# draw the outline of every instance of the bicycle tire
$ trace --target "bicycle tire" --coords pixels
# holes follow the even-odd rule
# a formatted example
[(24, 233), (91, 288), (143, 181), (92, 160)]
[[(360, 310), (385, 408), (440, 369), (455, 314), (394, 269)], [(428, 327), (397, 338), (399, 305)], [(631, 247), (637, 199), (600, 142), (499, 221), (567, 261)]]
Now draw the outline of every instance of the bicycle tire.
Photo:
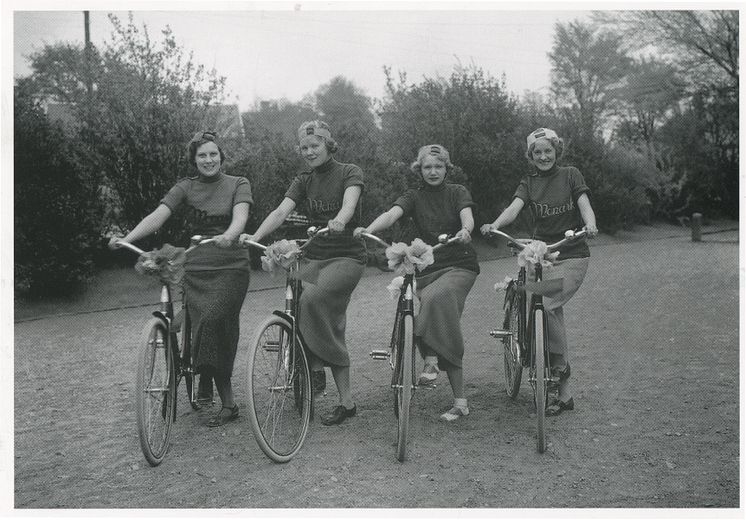
[(537, 424), (537, 449), (539, 453), (543, 453), (546, 448), (545, 413), (547, 393), (546, 380), (546, 361), (545, 356), (546, 350), (545, 322), (543, 309), (536, 309), (534, 312), (535, 366), (535, 397)]
[(262, 451), (272, 460), (279, 463), (289, 462), (301, 448), (308, 431), (312, 404), (312, 393), (309, 366), (303, 347), (298, 343), (293, 345), (291, 324), (279, 316), (271, 316), (262, 323), (255, 336), (248, 357), (248, 399), (250, 424), (256, 441)]
[(176, 391), (176, 379), (173, 350), (168, 343), (168, 331), (163, 321), (157, 318), (151, 318), (143, 328), (134, 393), (138, 433), (142, 451), (150, 466), (157, 466), (162, 462), (168, 450), (175, 409)]
[(406, 459), (408, 436), (409, 438), (410, 407), (413, 388), (413, 317), (410, 315), (404, 315), (402, 325), (402, 336), (400, 336), (401, 353), (399, 371), (399, 384), (395, 388), (395, 392), (397, 399), (398, 409), (397, 459), (401, 462)]
[(191, 325), (188, 313), (184, 307), (184, 319), (181, 328), (182, 348), (180, 368), (185, 379), (185, 383), (188, 401), (191, 407), (195, 411), (199, 411), (202, 407), (197, 401), (197, 391), (195, 387), (196, 376), (194, 370), (194, 365), (192, 353), (191, 332)]
[(520, 345), (519, 340), (522, 339), (522, 329), (523, 325), (522, 320), (521, 305), (525, 305), (525, 293), (519, 293), (513, 288), (509, 298), (503, 323), (503, 330), (509, 331), (511, 335), (502, 339), (503, 345), (504, 376), (506, 393), (510, 398), (515, 399), (519, 392), (521, 382), (523, 366), (519, 354)]

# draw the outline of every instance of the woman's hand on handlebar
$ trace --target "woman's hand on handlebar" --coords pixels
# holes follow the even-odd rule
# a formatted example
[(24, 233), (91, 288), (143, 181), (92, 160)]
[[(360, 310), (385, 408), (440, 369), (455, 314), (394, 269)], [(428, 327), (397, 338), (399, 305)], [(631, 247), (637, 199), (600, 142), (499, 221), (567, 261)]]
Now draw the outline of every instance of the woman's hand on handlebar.
[(471, 234), (466, 228), (462, 228), (462, 229), (458, 231), (455, 235), (455, 238), (459, 239), (460, 242), (466, 244), (470, 243), (472, 239)]
[(224, 234), (215, 235), (212, 239), (216, 246), (224, 249), (229, 248), (234, 245), (234, 241), (235, 240)]
[(256, 242), (258, 241), (254, 239), (255, 235), (244, 233), (243, 233), (239, 236), (238, 240), (238, 244), (243, 247), (247, 247), (249, 241)]
[(491, 231), (496, 230), (498, 229), (491, 223), (487, 224), (485, 224), (480, 227), (480, 232), (485, 236), (489, 235)]
[(583, 228), (584, 231), (586, 231), (586, 236), (589, 238), (593, 238), (598, 234), (598, 230), (595, 224), (586, 224)]
[(358, 227), (354, 229), (353, 233), (353, 237), (358, 239), (362, 237), (362, 233), (367, 233), (367, 228), (363, 227)]
[(345, 228), (345, 224), (340, 221), (335, 219), (330, 219), (332, 220), (329, 220), (327, 225), (330, 233), (339, 233), (343, 232)]
[(114, 236), (113, 238), (112, 236), (108, 244), (109, 249), (114, 250), (115, 250), (121, 247), (121, 246), (122, 245), (118, 244), (122, 239), (123, 238), (119, 237)]

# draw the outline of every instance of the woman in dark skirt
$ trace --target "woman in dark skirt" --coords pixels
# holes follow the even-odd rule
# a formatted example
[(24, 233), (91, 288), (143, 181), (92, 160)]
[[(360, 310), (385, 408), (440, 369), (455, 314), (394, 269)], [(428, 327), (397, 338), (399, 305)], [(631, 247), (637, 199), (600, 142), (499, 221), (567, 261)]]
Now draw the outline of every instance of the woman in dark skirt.
[(345, 340), (346, 312), (353, 291), (362, 275), (367, 257), (365, 246), (361, 240), (353, 238), (352, 232), (359, 223), (361, 214), (360, 199), (364, 184), (362, 170), (356, 165), (337, 162), (332, 155), (338, 149), (328, 125), (321, 121), (309, 121), (302, 124), (298, 130), (299, 150), (309, 169), (296, 177), (288, 189), (280, 205), (268, 215), (253, 235), (242, 235), (241, 239), (260, 240), (276, 230), (297, 206), (303, 204), (304, 211), (313, 225), (330, 227), (330, 235), (316, 237), (305, 250), (300, 276), (306, 283), (300, 302), (302, 319), (300, 328), (311, 352), (310, 360), (314, 393), (320, 391), (325, 384), (324, 366), (330, 366), (339, 393), (340, 403), (330, 414), (321, 419), (324, 425), (339, 424), (356, 414), (350, 386), (350, 362)]
[(424, 370), (419, 379), (419, 384), (434, 383), (441, 368), (447, 372), (454, 399), (454, 405), (439, 418), (451, 422), (469, 414), (463, 379), (462, 361), (464, 350), (460, 321), (466, 298), (480, 270), (475, 250), (469, 243), (474, 226), (472, 208), (474, 204), (467, 188), (461, 185), (444, 182), (448, 173), (453, 167), (448, 151), (439, 144), (422, 146), (410, 168), (423, 180), (420, 188), (409, 190), (396, 199), (390, 209), (375, 219), (368, 227), (355, 230), (356, 235), (361, 231), (374, 233), (387, 228), (403, 217), (411, 217), (422, 240), (431, 245), (437, 244), (439, 233), (454, 234), (460, 241), (434, 252), (434, 263), (416, 275), (417, 294), (420, 299), (420, 310), (415, 321), (415, 338), (420, 352), (425, 361)]
[[(238, 417), (239, 410), (234, 400), (231, 379), (239, 334), (239, 315), (248, 287), (250, 274), (248, 252), (237, 245), (237, 239), (247, 222), (252, 198), (250, 184), (246, 178), (227, 175), (220, 170), (225, 157), (214, 132), (198, 132), (188, 145), (188, 158), (199, 174), (178, 181), (164, 197), (158, 207), (141, 221), (123, 240), (127, 242), (137, 241), (157, 231), (177, 211), (184, 213), (190, 233), (214, 237), (214, 242), (198, 247), (190, 253), (185, 265), (184, 292), (192, 327), (192, 341), (194, 350), (195, 370), (201, 374), (198, 395), (201, 400), (211, 401), (213, 377), (223, 405), (217, 415), (207, 423), (210, 427), (219, 426)], [(115, 248), (119, 237), (110, 240), (110, 247)]]

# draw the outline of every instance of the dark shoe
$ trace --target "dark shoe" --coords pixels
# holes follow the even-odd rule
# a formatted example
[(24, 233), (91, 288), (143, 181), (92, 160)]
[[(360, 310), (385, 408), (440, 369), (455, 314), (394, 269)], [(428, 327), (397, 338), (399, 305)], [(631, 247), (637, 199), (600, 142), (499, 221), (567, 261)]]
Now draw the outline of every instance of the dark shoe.
[(312, 370), (311, 375), (312, 391), (314, 396), (319, 394), (323, 392), (326, 388), (326, 374), (324, 369), (319, 370)]
[(561, 414), (565, 410), (574, 410), (574, 401), (572, 397), (568, 401), (564, 402), (558, 399), (553, 400), (550, 404), (546, 407), (545, 416), (556, 416)]
[(238, 405), (235, 405), (231, 408), (223, 406), (216, 416), (212, 419), (207, 422), (207, 427), (216, 427), (221, 426), (225, 424), (238, 418), (239, 414), (239, 409)]
[(345, 408), (343, 405), (338, 405), (332, 412), (332, 413), (322, 418), (322, 424), (326, 425), (330, 425), (341, 424), (347, 418), (352, 417), (356, 415), (356, 404), (350, 409)]

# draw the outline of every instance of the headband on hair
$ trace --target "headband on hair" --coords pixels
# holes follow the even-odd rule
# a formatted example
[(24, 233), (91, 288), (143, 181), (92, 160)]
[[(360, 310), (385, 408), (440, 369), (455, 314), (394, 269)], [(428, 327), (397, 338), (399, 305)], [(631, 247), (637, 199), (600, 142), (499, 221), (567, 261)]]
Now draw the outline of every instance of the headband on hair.
[(436, 156), (443, 160), (447, 163), (450, 163), (450, 155), (448, 151), (442, 146), (437, 144), (433, 144), (427, 145), (421, 147), (418, 152), (418, 161), (421, 161), (425, 155), (429, 155)]
[(215, 141), (217, 138), (217, 134), (213, 131), (200, 131), (195, 134), (191, 141), (193, 142), (197, 142), (201, 140)]
[(298, 139), (301, 140), (305, 137), (309, 135), (314, 135), (325, 138), (331, 139), (331, 135), (330, 131), (320, 126), (316, 123), (310, 123), (305, 126), (300, 128), (298, 132)]
[(527, 137), (527, 147), (530, 148), (538, 139), (545, 138), (550, 140), (555, 139), (559, 139), (557, 133), (550, 129), (546, 128), (539, 128), (530, 133)]

